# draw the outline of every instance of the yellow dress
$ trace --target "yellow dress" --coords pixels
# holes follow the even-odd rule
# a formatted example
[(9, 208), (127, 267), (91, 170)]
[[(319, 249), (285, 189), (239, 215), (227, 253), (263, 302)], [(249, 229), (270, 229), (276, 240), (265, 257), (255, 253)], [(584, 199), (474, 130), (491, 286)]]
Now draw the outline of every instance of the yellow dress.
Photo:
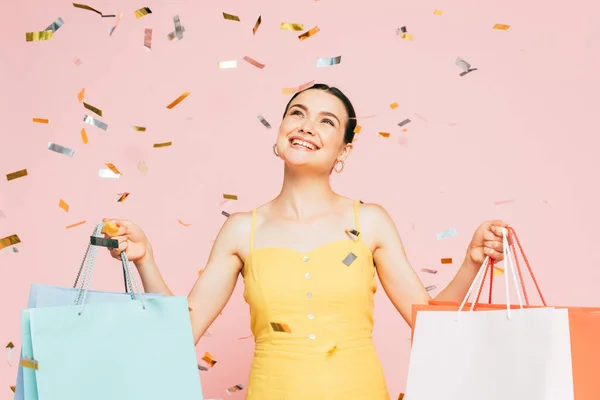
[[(249, 252), (244, 265), (245, 300), (250, 305), (251, 327), (255, 340), (255, 350), (247, 390), (246, 400), (390, 400), (383, 371), (372, 341), (374, 295), (376, 290), (375, 269), (370, 248), (361, 240), (343, 240), (331, 242), (306, 253), (284, 248), (254, 248), (254, 235), (256, 220), (256, 209), (253, 213)], [(355, 228), (359, 233), (358, 201), (354, 201)]]

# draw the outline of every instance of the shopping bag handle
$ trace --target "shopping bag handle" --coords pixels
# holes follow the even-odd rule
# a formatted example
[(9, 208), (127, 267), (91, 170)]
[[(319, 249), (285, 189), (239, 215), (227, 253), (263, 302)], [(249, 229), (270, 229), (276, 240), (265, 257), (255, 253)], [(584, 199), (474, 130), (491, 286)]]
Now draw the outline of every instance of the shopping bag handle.
[[(76, 286), (82, 271), (83, 273), (81, 284), (74, 303), (81, 306), (79, 313), (80, 316), (83, 312), (85, 305), (85, 301), (95, 262), (98, 247), (90, 242), (86, 251), (80, 272), (75, 283), (75, 288)], [(129, 261), (125, 252), (120, 253), (125, 280), (125, 286), (129, 288), (129, 292), (133, 301), (137, 297), (140, 301), (143, 309), (145, 309), (145, 304), (135, 276), (132, 272)], [(102, 222), (96, 226), (92, 234), (91, 238), (100, 236), (104, 223)]]

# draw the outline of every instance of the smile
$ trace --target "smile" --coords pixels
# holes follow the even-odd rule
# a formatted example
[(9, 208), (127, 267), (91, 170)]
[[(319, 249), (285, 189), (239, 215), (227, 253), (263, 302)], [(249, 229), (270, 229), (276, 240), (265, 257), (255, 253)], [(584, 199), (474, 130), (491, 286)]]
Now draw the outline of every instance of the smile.
[(317, 146), (309, 142), (297, 138), (293, 138), (289, 140), (293, 148), (301, 149), (303, 150), (314, 151), (319, 149)]

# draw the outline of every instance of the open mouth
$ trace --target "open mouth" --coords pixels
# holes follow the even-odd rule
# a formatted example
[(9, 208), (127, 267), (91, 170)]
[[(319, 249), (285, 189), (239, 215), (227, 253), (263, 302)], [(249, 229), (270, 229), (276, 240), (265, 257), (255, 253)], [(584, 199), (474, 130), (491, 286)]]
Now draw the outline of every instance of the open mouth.
[(309, 142), (296, 138), (290, 138), (290, 143), (293, 148), (295, 148), (307, 151), (314, 151), (320, 149), (317, 146)]

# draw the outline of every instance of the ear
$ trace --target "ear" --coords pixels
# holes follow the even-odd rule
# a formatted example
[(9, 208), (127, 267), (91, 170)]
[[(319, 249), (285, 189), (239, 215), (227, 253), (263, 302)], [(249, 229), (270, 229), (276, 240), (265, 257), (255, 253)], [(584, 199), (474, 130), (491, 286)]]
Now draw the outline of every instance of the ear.
[(338, 157), (338, 160), (343, 161), (345, 161), (352, 151), (353, 150), (353, 146), (351, 143), (347, 143), (344, 147), (340, 153)]

